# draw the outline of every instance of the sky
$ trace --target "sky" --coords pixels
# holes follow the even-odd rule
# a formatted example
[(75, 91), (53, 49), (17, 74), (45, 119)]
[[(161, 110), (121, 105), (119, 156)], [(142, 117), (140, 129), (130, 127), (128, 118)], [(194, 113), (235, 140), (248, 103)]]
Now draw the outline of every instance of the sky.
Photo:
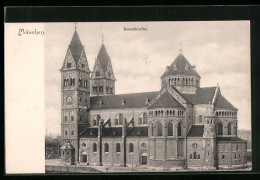
[[(161, 87), (161, 83), (160, 78), (166, 69), (174, 60), (178, 55), (181, 49), (183, 54), (191, 65), (196, 65), (196, 70), (201, 75), (200, 87), (205, 87), (220, 86), (221, 94), (233, 104), (238, 109), (238, 129), (251, 130), (251, 90), (250, 67), (250, 21), (191, 21), (169, 21), (165, 22), (90, 22), (86, 23), (80, 22), (76, 23), (78, 33), (85, 50), (90, 70), (93, 70), (95, 58), (96, 58), (102, 42), (102, 33), (104, 37), (104, 44), (111, 59), (116, 80), (115, 94), (120, 94), (142, 92), (159, 91)], [(66, 54), (67, 49), (72, 38), (75, 28), (75, 23), (44, 23), (45, 36), (44, 43), (44, 57), (45, 115), (45, 124), (48, 133), (59, 134), (61, 130), (60, 126), (61, 118), (61, 75), (60, 71)], [(145, 31), (124, 31), (124, 28), (134, 28), (136, 27), (148, 29)]]

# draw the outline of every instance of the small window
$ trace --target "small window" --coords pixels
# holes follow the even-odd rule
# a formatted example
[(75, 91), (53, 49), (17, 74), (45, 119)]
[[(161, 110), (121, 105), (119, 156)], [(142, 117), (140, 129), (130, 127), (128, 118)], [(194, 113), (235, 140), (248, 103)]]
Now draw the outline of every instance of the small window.
[(185, 68), (185, 70), (188, 70), (188, 65), (186, 65)]
[(190, 154), (190, 159), (192, 159), (192, 154)]
[(193, 156), (195, 157), (192, 158), (197, 159), (197, 153), (195, 152), (193, 152)]
[(74, 116), (71, 116), (71, 121), (74, 121)]
[(105, 149), (104, 147), (105, 151), (105, 152), (109, 152), (109, 147), (108, 143), (105, 143)]
[(238, 152), (239, 148), (239, 145), (236, 145), (236, 149)]
[(81, 65), (82, 70), (83, 69), (85, 69), (85, 64), (83, 62)]
[(235, 160), (237, 160), (237, 155), (235, 155)]
[(141, 146), (143, 147), (146, 147), (146, 144), (144, 143), (143, 142)]
[(200, 154), (198, 154), (198, 159), (200, 159)]
[(120, 152), (120, 144), (118, 142), (116, 145), (116, 152)]
[(111, 72), (109, 70), (108, 75), (109, 79), (111, 76)]
[(83, 145), (81, 146), (86, 147), (86, 144), (84, 143), (81, 144)]
[(73, 132), (72, 130), (71, 135), (74, 135), (74, 131)]
[(129, 145), (129, 151), (130, 153), (134, 152), (134, 146), (131, 142)]
[(71, 62), (67, 62), (67, 68), (71, 68), (72, 67), (72, 63)]
[(95, 143), (93, 143), (93, 152), (97, 152), (97, 144)]
[(222, 160), (225, 160), (225, 155), (222, 155)]
[(64, 119), (65, 122), (67, 122), (67, 116), (65, 116)]
[(67, 131), (65, 131), (65, 135), (67, 135)]

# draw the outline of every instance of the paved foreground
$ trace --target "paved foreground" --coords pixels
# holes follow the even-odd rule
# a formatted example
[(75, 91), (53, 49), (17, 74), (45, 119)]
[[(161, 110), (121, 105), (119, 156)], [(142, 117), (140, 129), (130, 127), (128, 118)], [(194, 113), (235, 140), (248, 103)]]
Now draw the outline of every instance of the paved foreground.
[[(67, 165), (65, 165), (58, 159), (53, 159), (51, 160), (45, 160), (45, 165), (48, 166), (49, 172), (54, 171), (51, 173), (111, 173), (134, 172), (138, 173), (141, 172), (205, 172), (205, 170), (177, 170), (158, 168), (153, 168), (145, 166), (129, 167), (108, 166), (93, 166), (87, 165), (89, 166), (75, 165), (71, 166)], [(251, 169), (251, 164), (249, 163), (247, 168), (241, 169), (221, 170), (215, 170), (218, 171), (250, 171)]]

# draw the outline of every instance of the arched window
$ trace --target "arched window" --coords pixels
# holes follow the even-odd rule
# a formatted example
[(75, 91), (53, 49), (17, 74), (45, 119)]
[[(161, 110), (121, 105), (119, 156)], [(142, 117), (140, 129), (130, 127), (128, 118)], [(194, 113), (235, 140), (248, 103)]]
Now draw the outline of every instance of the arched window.
[(223, 135), (223, 126), (221, 122), (219, 122), (217, 126), (217, 129), (218, 135)]
[(196, 159), (197, 159), (197, 153), (195, 152), (193, 152), (193, 158)]
[(170, 121), (167, 126), (168, 132), (168, 136), (173, 136), (173, 125)]
[(159, 122), (157, 122), (157, 136), (162, 136), (162, 124)]
[(97, 123), (95, 119), (93, 121), (93, 126), (97, 126)]
[(233, 134), (236, 135), (237, 135), (237, 127), (235, 126), (233, 126)]
[(72, 130), (71, 135), (74, 135), (74, 131), (73, 132)]
[(65, 116), (64, 119), (65, 122), (67, 122), (67, 116)]
[(121, 113), (119, 116), (119, 125), (123, 125), (123, 115)]
[(115, 122), (116, 127), (118, 124), (119, 126), (119, 121), (116, 117)]
[(192, 159), (192, 154), (190, 154), (190, 159)]
[(141, 125), (142, 123), (142, 118), (139, 118), (138, 120), (138, 124)]
[(178, 125), (178, 129), (177, 127), (178, 131), (177, 129), (178, 133), (177, 132), (178, 136), (181, 136), (182, 134), (181, 130), (182, 132), (181, 128), (182, 130), (181, 123), (179, 121)]
[(84, 83), (84, 87), (87, 88), (88, 86), (88, 80), (85, 80)]
[(238, 152), (239, 146), (239, 145), (236, 145), (236, 149)]
[(231, 135), (231, 130), (232, 124), (230, 123), (228, 123), (228, 135)]
[(66, 88), (67, 84), (67, 79), (64, 79), (64, 85)]
[(105, 151), (105, 152), (109, 152), (109, 147), (108, 143), (105, 143), (105, 149), (104, 147)]
[(129, 150), (130, 154), (132, 152), (134, 152), (134, 146), (131, 142), (129, 145)]
[(100, 72), (98, 71), (96, 71), (95, 75), (96, 73), (96, 77), (99, 77), (100, 76)]
[(198, 154), (198, 159), (200, 159), (200, 154)]
[(120, 152), (120, 144), (118, 142), (116, 145), (116, 152)]
[(93, 152), (97, 152), (97, 144), (95, 143), (93, 143)]
[(148, 122), (147, 118), (148, 120), (148, 118), (146, 113), (143, 113), (143, 124), (147, 124)]
[(75, 121), (74, 120), (74, 116), (71, 116), (71, 122)]
[(72, 67), (72, 63), (71, 62), (67, 62), (67, 68), (71, 68)]
[(75, 85), (75, 78), (70, 78), (70, 85), (73, 86)]
[(81, 77), (79, 79), (79, 87), (82, 87), (83, 81)]
[(108, 75), (108, 77), (111, 77), (111, 72), (109, 70)]

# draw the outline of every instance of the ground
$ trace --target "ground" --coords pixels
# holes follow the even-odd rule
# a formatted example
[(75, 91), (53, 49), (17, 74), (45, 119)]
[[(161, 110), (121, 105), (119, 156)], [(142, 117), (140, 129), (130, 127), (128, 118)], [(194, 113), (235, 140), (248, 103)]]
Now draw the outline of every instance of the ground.
[[(175, 171), (168, 169), (157, 168), (153, 168), (145, 166), (131, 167), (125, 167), (107, 166), (89, 166), (87, 167), (91, 167), (106, 173), (106, 172), (110, 173), (127, 172), (176, 172), (191, 171), (191, 170), (179, 170)], [(46, 160), (45, 161), (45, 165), (48, 166), (65, 166), (64, 163), (63, 165), (59, 159), (48, 159)], [(248, 167), (244, 169), (224, 170), (216, 170), (219, 171), (250, 171), (252, 166), (251, 162), (249, 162), (248, 165)], [(79, 165), (79, 167), (83, 167), (81, 166)], [(197, 170), (193, 170), (192, 171), (196, 171)], [(74, 166), (75, 168), (75, 165)]]

